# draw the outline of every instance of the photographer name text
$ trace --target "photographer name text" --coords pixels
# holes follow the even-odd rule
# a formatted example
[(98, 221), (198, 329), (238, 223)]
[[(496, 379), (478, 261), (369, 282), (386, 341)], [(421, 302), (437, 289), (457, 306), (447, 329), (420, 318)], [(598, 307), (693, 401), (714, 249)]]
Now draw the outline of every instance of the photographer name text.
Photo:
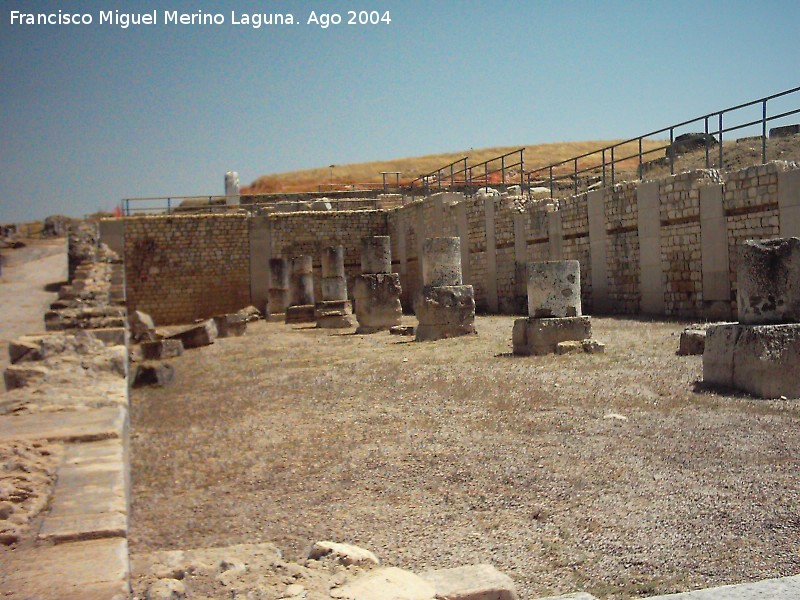
[(123, 28), (151, 25), (217, 26), (226, 25), (247, 26), (255, 29), (270, 26), (307, 25), (325, 29), (334, 26), (372, 26), (389, 25), (392, 21), (390, 11), (364, 10), (352, 10), (339, 13), (329, 13), (313, 11), (303, 16), (297, 16), (291, 13), (246, 13), (234, 11), (225, 14), (202, 11), (184, 12), (168, 10), (133, 13), (123, 12), (119, 10), (99, 11), (95, 13), (81, 13), (62, 10), (48, 13), (30, 13), (14, 10), (10, 12), (10, 24), (22, 26), (85, 26), (94, 24)]

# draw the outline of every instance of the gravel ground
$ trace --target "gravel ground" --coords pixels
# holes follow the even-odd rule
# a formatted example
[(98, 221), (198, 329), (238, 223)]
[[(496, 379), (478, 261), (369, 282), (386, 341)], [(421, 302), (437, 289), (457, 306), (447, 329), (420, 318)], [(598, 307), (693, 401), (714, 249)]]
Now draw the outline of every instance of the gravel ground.
[(489, 562), (515, 579), (521, 598), (584, 590), (603, 598), (629, 598), (800, 573), (799, 401), (767, 401), (703, 390), (701, 356), (676, 357), (682, 323), (610, 318), (593, 318), (594, 337), (608, 344), (605, 355), (511, 356), (512, 317), (478, 317), (478, 336), (422, 343), (384, 333), (364, 336), (261, 321), (250, 326), (245, 337), (225, 339), (172, 360), (177, 376), (171, 387), (132, 391), (132, 497), (131, 554), (265, 542), (275, 543), (287, 560), (300, 560), (311, 543), (327, 538), (372, 549), (386, 564), (417, 571)]

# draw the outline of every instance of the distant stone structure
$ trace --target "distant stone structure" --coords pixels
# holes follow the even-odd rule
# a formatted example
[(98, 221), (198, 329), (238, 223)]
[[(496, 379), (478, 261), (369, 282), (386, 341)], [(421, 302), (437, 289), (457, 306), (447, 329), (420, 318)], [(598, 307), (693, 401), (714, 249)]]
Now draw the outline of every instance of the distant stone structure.
[(389, 236), (372, 236), (361, 239), (361, 260), (362, 274), (355, 278), (353, 293), (355, 304), (355, 310), (358, 326), (356, 333), (363, 334), (387, 330), (401, 324), (402, 310), (400, 299), (401, 290), (400, 277), (397, 273), (391, 273), (391, 248)]
[(240, 182), (238, 172), (234, 171), (227, 171), (225, 175), (225, 188), (226, 204), (230, 206), (238, 206), (240, 203)]
[(461, 255), (460, 238), (456, 237), (427, 238), (423, 245), (423, 288), (415, 301), (415, 312), (419, 323), (416, 332), (416, 341), (428, 341), (477, 333), (474, 326), (475, 314), (474, 291), (472, 285), (463, 285), (461, 265)]
[(289, 304), (286, 310), (285, 323), (303, 323), (315, 321), (314, 291), (312, 271), (313, 265), (311, 256), (299, 256), (290, 259), (291, 269), (289, 287)]
[(322, 267), (321, 292), (323, 300), (316, 304), (315, 316), (318, 328), (348, 328), (352, 326), (352, 309), (348, 298), (344, 262), (344, 248), (340, 245), (323, 248), (321, 263)]
[(527, 268), (528, 309), (529, 317), (515, 320), (512, 335), (513, 353), (520, 355), (542, 355), (554, 353), (562, 354), (573, 351), (603, 352), (603, 345), (591, 340), (592, 333), (590, 317), (582, 316), (580, 292), (580, 264), (575, 260), (528, 263)]
[(796, 372), (800, 361), (800, 238), (793, 237), (762, 241), (747, 240), (738, 248), (737, 301), (739, 322), (715, 326), (708, 329), (703, 356), (703, 378), (706, 383), (735, 388), (762, 398), (800, 398), (800, 378)]

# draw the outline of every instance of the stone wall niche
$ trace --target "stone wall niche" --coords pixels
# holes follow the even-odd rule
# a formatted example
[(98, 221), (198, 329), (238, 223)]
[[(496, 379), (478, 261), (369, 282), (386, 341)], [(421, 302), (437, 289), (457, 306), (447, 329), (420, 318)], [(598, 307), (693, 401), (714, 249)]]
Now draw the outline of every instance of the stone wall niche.
[(475, 306), (474, 291), (472, 285), (462, 285), (461, 256), (460, 237), (442, 237), (440, 238), (428, 238), (423, 242), (422, 255), (423, 289), (416, 298), (414, 306), (418, 322), (416, 333), (416, 341), (428, 341), (477, 333), (474, 326), (475, 314)]

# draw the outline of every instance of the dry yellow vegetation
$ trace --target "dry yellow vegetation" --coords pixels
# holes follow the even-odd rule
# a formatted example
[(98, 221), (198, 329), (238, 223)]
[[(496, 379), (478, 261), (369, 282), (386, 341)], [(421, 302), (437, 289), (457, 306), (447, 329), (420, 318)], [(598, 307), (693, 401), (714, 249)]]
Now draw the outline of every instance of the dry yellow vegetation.
[[(487, 148), (371, 162), (320, 167), (297, 171), (265, 175), (242, 189), (243, 194), (282, 192), (316, 191), (322, 186), (325, 190), (336, 186), (345, 187), (355, 183), (382, 183), (381, 172), (401, 172), (400, 183), (408, 183), (417, 177), (427, 174), (447, 164), (468, 156), (467, 165), (472, 166), (519, 149), (521, 146)], [(524, 169), (529, 171), (595, 151), (619, 142), (619, 141), (600, 141), (564, 142), (524, 146)], [(617, 158), (633, 155), (638, 152), (638, 144), (634, 142), (616, 150)], [(643, 152), (665, 146), (667, 142), (659, 140), (644, 140)], [(601, 159), (599, 154), (580, 161), (579, 168), (586, 168), (599, 163)], [(509, 157), (507, 164), (515, 162), (516, 157)], [(489, 170), (500, 166), (489, 164)], [(570, 164), (565, 170), (572, 170)]]

